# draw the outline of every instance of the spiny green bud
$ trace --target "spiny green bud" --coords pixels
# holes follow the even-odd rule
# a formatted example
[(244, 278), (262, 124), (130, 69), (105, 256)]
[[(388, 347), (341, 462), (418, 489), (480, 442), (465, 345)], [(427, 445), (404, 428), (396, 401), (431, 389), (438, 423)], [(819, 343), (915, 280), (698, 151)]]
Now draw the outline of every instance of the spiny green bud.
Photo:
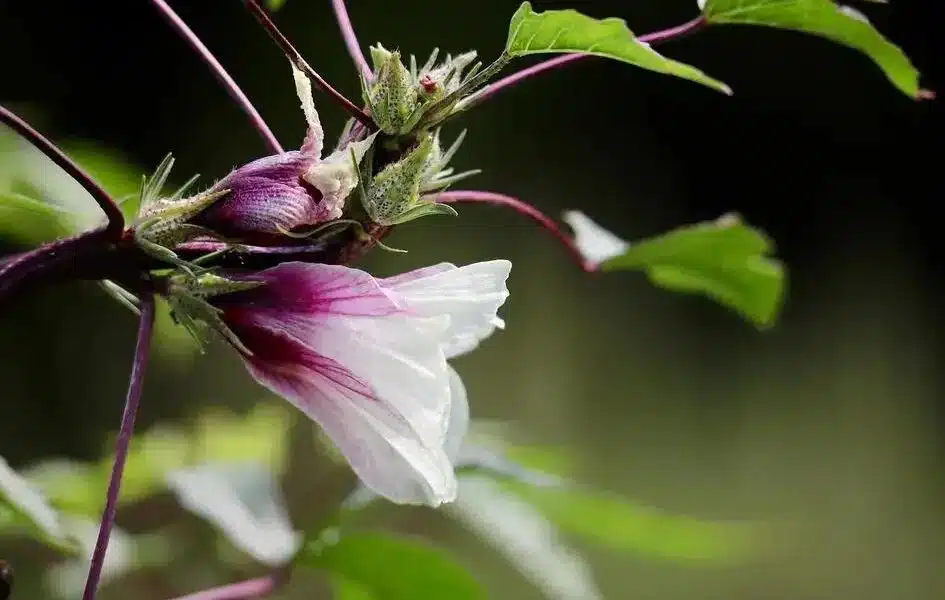
[(435, 143), (433, 136), (426, 136), (418, 145), (399, 161), (386, 166), (371, 182), (364, 193), (362, 199), (365, 210), (374, 222), (387, 226), (400, 224), (429, 214), (445, 214), (456, 215), (455, 210), (446, 205), (436, 203), (421, 196), (421, 191), (424, 175), (429, 170), (429, 159)]
[(244, 280), (238, 281), (229, 279), (213, 273), (202, 273), (195, 278), (183, 273), (169, 276), (169, 289), (178, 293), (188, 293), (196, 297), (205, 298), (231, 293), (249, 290), (264, 285), (264, 281)]
[(203, 350), (207, 342), (207, 328), (214, 331), (239, 351), (248, 356), (252, 354), (242, 343), (221, 317), (221, 309), (210, 304), (206, 299), (216, 296), (249, 290), (264, 285), (264, 281), (236, 281), (211, 273), (205, 273), (195, 276), (189, 273), (178, 273), (168, 277), (165, 293), (171, 310), (171, 315), (175, 322), (184, 327)]
[(419, 107), (418, 92), (411, 80), (411, 75), (400, 59), (399, 52), (389, 52), (381, 46), (371, 49), (376, 71), (376, 78), (365, 90), (366, 101), (371, 109), (373, 118), (381, 130), (389, 134), (395, 135), (407, 130), (416, 122)]

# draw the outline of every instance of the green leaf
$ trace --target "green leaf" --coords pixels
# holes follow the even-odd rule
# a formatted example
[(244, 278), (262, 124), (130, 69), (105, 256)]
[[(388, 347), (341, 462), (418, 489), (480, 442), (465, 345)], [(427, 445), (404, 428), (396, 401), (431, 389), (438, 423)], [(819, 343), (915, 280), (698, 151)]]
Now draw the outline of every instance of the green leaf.
[(250, 413), (244, 416), (220, 410), (209, 410), (202, 414), (197, 424), (195, 457), (196, 462), (241, 462), (248, 461), (261, 462), (278, 474), (282, 473), (286, 465), (288, 453), (288, 433), (293, 416), (290, 412), (273, 403), (261, 403), (256, 405)]
[(538, 488), (504, 481), (502, 485), (529, 503), (564, 531), (580, 536), (591, 542), (621, 551), (630, 551), (671, 560), (693, 560), (729, 564), (750, 559), (760, 553), (760, 531), (748, 524), (700, 521), (694, 518), (667, 514), (615, 496), (576, 488)]
[(623, 254), (601, 263), (602, 270), (644, 270), (655, 285), (678, 292), (705, 294), (737, 311), (761, 328), (772, 326), (782, 303), (784, 288), (784, 268), (780, 262), (766, 256), (774, 250), (772, 241), (758, 230), (748, 227), (735, 215), (728, 215), (716, 221), (683, 227), (666, 234), (631, 244)]
[(597, 20), (573, 10), (555, 10), (540, 12), (533, 11), (530, 2), (524, 2), (511, 18), (505, 53), (512, 57), (517, 57), (545, 53), (583, 53), (618, 60), (649, 70), (690, 80), (729, 94), (731, 90), (727, 85), (708, 76), (696, 68), (664, 57), (636, 38), (622, 19), (612, 18)]
[(4, 459), (0, 456), (0, 532), (6, 532), (23, 534), (52, 547), (65, 552), (74, 553), (77, 549), (75, 542), (64, 528), (59, 515), (52, 507), (44, 496), (29, 482), (13, 470)]
[(352, 591), (349, 599), (370, 597), (376, 600), (477, 600), (485, 598), (484, 592), (474, 578), (445, 552), (406, 538), (372, 534), (359, 533), (343, 537), (335, 543), (326, 545), (320, 542), (311, 542), (304, 547), (298, 558), (301, 564), (327, 571), (357, 587), (358, 597)]
[(36, 245), (68, 234), (72, 228), (71, 220), (68, 213), (59, 208), (29, 196), (11, 191), (0, 192), (0, 240), (28, 246)]
[(931, 94), (919, 87), (919, 73), (900, 49), (885, 39), (868, 21), (863, 15), (848, 7), (839, 6), (832, 0), (704, 0), (703, 12), (708, 22), (714, 24), (742, 24), (763, 26), (798, 31), (821, 36), (859, 51), (870, 57), (882, 70), (891, 82), (904, 93), (916, 99), (926, 98)]
[(266, 0), (266, 5), (269, 10), (274, 12), (277, 11), (283, 7), (287, 0)]
[(92, 518), (100, 518), (104, 502), (104, 493), (107, 487), (107, 473), (93, 465), (62, 459), (48, 460), (33, 466), (24, 472), (24, 476), (45, 494), (53, 506), (62, 512)]

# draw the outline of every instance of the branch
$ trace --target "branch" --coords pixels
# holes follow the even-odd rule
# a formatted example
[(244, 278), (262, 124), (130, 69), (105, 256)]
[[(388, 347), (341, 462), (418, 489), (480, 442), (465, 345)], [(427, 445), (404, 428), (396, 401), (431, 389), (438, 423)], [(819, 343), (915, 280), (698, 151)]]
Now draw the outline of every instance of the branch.
[(163, 0), (152, 0), (152, 4), (157, 8), (165, 19), (197, 53), (206, 65), (211, 69), (218, 81), (230, 96), (249, 118), (254, 127), (264, 140), (274, 154), (280, 154), (284, 152), (283, 148), (260, 114), (230, 75), (199, 38), (170, 6)]
[(563, 244), (580, 267), (587, 272), (593, 272), (597, 270), (596, 266), (586, 260), (575, 244), (572, 236), (564, 232), (555, 220), (543, 213), (535, 207), (523, 201), (513, 197), (488, 191), (468, 190), (458, 190), (437, 194), (434, 198), (436, 202), (447, 204), (460, 203), (485, 203), (510, 208), (536, 222)]
[(372, 131), (377, 130), (377, 126), (368, 115), (325, 81), (304, 59), (294, 46), (281, 32), (269, 17), (265, 10), (260, 6), (256, 0), (243, 0), (248, 9), (280, 48), (286, 57), (327, 93), (356, 119), (361, 122)]
[(108, 488), (106, 502), (95, 547), (91, 559), (90, 568), (82, 600), (94, 600), (97, 590), (115, 517), (120, 491), (121, 481), (143, 386), (144, 372), (148, 361), (154, 323), (155, 299), (152, 292), (142, 298), (140, 320), (131, 375), (119, 432), (116, 444), (115, 458)]
[[(571, 53), (546, 60), (507, 76), (485, 87), (470, 100), (469, 105), (477, 104), (499, 92), (509, 88), (537, 74), (586, 58), (595, 56), (591, 54)], [(667, 29), (654, 32), (637, 37), (637, 41), (653, 45), (677, 39), (692, 33), (704, 27), (707, 23), (705, 17), (701, 15), (683, 24)]]
[(114, 265), (107, 259), (112, 247), (105, 228), (101, 228), (70, 237), (56, 240), (29, 251), (3, 258), (0, 262), (0, 307), (17, 294), (32, 286), (62, 279), (70, 280), (103, 277)]
[(362, 51), (356, 34), (353, 28), (346, 6), (345, 0), (332, 0), (332, 4), (346, 47), (358, 70), (362, 73), (366, 80), (370, 81), (373, 77), (373, 71), (367, 61)]
[(89, 175), (52, 142), (7, 108), (0, 104), (0, 121), (25, 138), (82, 186), (89, 193), (104, 212), (108, 219), (106, 235), (109, 239), (116, 240), (120, 238), (125, 226), (124, 216), (118, 205), (110, 195)]
[(179, 597), (172, 600), (249, 600), (267, 595), (279, 588), (287, 578), (278, 572), (270, 575), (233, 584), (210, 589)]

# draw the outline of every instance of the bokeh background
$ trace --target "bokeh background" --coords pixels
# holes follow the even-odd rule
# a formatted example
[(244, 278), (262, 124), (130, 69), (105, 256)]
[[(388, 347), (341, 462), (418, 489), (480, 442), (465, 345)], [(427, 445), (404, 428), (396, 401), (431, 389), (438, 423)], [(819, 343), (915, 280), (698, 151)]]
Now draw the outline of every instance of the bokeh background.
[[(606, 598), (642, 600), (752, 599), (931, 600), (945, 594), (945, 490), (942, 473), (943, 406), (938, 383), (940, 229), (942, 110), (936, 103), (915, 103), (897, 93), (865, 57), (799, 33), (719, 27), (660, 49), (729, 83), (736, 91), (731, 99), (693, 84), (613, 63), (590, 60), (546, 74), (496, 97), (461, 120), (471, 133), (455, 164), (485, 169), (470, 185), (523, 197), (553, 215), (576, 207), (630, 240), (735, 210), (771, 234), (791, 271), (787, 303), (777, 328), (762, 333), (708, 300), (664, 293), (634, 274), (585, 275), (545, 233), (515, 214), (494, 208), (465, 206), (459, 219), (426, 219), (395, 231), (390, 243), (410, 250), (408, 256), (374, 253), (364, 265), (384, 275), (442, 260), (460, 263), (506, 256), (513, 261), (506, 329), (456, 364), (467, 384), (475, 417), (508, 421), (528, 443), (564, 448), (576, 457), (580, 479), (649, 506), (706, 520), (755, 520), (788, 525), (764, 550), (736, 564), (667, 559), (641, 548), (616, 552), (575, 541), (589, 559)], [(266, 149), (206, 68), (144, 1), (83, 3), (1, 1), (0, 56), (5, 57), (0, 99), (105, 174), (116, 188), (132, 185), (170, 150), (177, 157), (177, 181), (199, 171), (207, 184)], [(0, 314), (0, 453), (17, 467), (55, 456), (97, 461), (118, 423), (134, 335), (134, 319), (90, 284), (45, 290)], [(349, 8), (360, 38), (424, 56), (435, 46), (454, 52), (476, 47), (487, 60), (501, 49), (514, 1), (352, 0)], [(172, 3), (233, 74), (287, 147), (300, 142), (304, 125), (284, 59), (237, 1)], [(211, 407), (245, 411), (258, 402), (272, 403), (222, 346), (203, 357), (170, 332), (149, 371), (139, 430), (163, 423), (188, 424)], [(275, 19), (320, 73), (351, 97), (359, 88), (326, 0), (289, 0)], [(495, 599), (539, 598), (538, 592), (470, 535), (426, 511), (401, 510), (382, 522), (434, 536), (486, 581)], [(933, 4), (901, 1), (868, 9), (872, 21), (911, 55), (932, 89), (942, 88)], [(296, 426), (288, 489), (293, 516), (306, 523), (337, 501), (349, 480), (313, 453), (310, 427)], [(189, 564), (136, 576), (107, 589), (109, 598), (163, 598), (261, 570), (189, 557)], [(639, 33), (678, 24), (696, 14), (689, 0), (535, 2), (536, 9), (573, 7), (593, 16), (621, 16)], [(18, 598), (43, 598), (41, 553), (0, 538), (0, 555), (17, 558)], [(172, 502), (157, 502), (119, 517), (128, 530), (177, 519), (190, 537), (208, 537), (212, 530), (180, 516)], [(318, 95), (327, 132), (340, 133), (343, 113)], [(7, 139), (0, 168), (6, 177), (26, 151)], [(280, 597), (312, 598), (311, 582), (303, 579)], [(65, 186), (46, 168), (36, 185)], [(0, 239), (3, 252), (17, 250), (16, 240)]]

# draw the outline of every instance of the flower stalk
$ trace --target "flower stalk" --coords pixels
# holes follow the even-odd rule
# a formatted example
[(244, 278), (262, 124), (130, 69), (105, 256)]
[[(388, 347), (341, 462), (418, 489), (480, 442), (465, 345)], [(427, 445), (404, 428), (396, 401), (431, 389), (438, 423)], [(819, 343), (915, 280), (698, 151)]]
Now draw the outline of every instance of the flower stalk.
[(211, 70), (218, 81), (234, 101), (249, 118), (253, 126), (263, 138), (272, 153), (277, 154), (283, 153), (283, 148), (263, 118), (235, 81), (228, 73), (222, 65), (193, 31), (174, 10), (169, 6), (165, 0), (152, 0), (152, 3), (173, 29), (192, 47)]
[(107, 549), (116, 514), (122, 477), (143, 388), (144, 375), (148, 360), (154, 325), (155, 301), (153, 293), (142, 298), (140, 305), (140, 318), (134, 357), (130, 380), (116, 445), (115, 456), (107, 492), (106, 502), (94, 550), (91, 559), (89, 572), (83, 595), (83, 600), (94, 600), (104, 564)]
[(309, 65), (294, 46), (269, 17), (265, 9), (255, 0), (244, 0), (245, 5), (264, 29), (280, 48), (286, 57), (299, 69), (346, 110), (349, 114), (367, 127), (369, 131), (375, 131), (377, 128), (371, 117), (342, 94), (336, 90)]
[(533, 220), (552, 235), (563, 245), (582, 269), (587, 272), (593, 272), (597, 270), (597, 266), (587, 261), (575, 243), (572, 237), (563, 231), (556, 221), (532, 205), (512, 196), (493, 192), (476, 190), (457, 190), (440, 193), (436, 197), (436, 201), (445, 204), (472, 203), (489, 204), (509, 208)]

